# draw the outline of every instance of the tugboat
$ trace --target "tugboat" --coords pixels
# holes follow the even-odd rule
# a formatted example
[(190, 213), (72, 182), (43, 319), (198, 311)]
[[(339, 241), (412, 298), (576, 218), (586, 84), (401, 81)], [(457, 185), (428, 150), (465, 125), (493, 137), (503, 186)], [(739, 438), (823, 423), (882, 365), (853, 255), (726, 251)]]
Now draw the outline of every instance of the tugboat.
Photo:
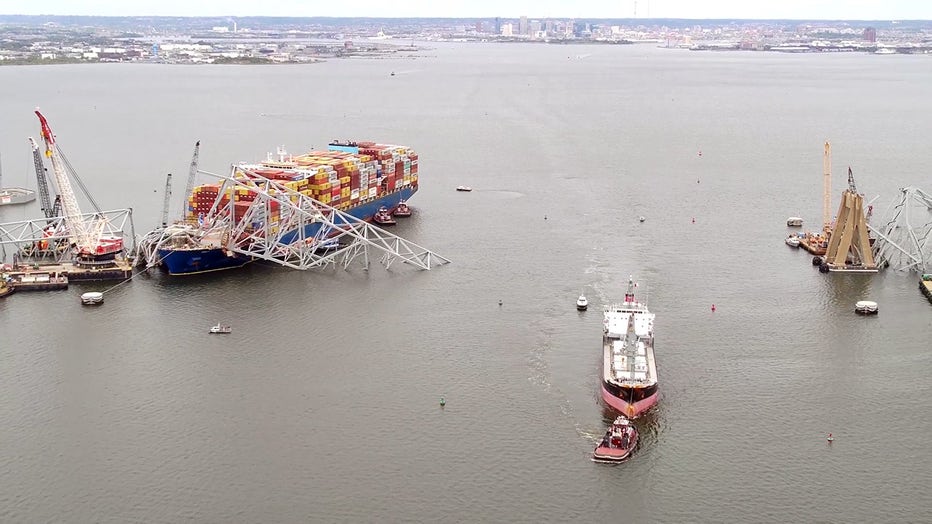
[(412, 213), (410, 209), (404, 200), (401, 200), (393, 212), (393, 216), (398, 217), (410, 217)]
[(210, 328), (209, 333), (214, 334), (227, 334), (232, 332), (232, 327), (227, 325), (223, 325), (218, 322), (218, 324)]
[(386, 207), (383, 206), (375, 213), (372, 219), (375, 223), (380, 225), (387, 226), (396, 224), (396, 222), (388, 211)]
[(581, 294), (578, 299), (576, 303), (576, 307), (578, 311), (583, 311), (587, 310), (588, 306), (588, 302), (586, 297), (582, 294)]
[(624, 416), (618, 416), (608, 429), (605, 435), (593, 452), (592, 459), (595, 462), (608, 463), (617, 463), (623, 461), (629, 457), (637, 445), (638, 437), (638, 432), (634, 425)]

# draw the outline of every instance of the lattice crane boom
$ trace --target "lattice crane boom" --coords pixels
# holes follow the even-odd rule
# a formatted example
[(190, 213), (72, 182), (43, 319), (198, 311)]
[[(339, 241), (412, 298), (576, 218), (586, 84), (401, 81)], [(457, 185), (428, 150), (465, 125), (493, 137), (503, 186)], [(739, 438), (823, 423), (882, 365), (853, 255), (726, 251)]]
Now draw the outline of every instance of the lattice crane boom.
[(171, 182), (172, 176), (170, 172), (167, 176), (164, 194), (164, 199), (161, 220), (162, 227), (166, 227), (168, 222), (169, 211), (171, 195)]
[[(195, 146), (190, 165), (189, 172), (184, 194), (183, 195), (185, 199), (191, 196), (193, 191), (198, 171), (199, 155), (199, 147), (200, 143), (198, 139)], [(182, 207), (182, 218), (184, 217), (185, 203)]]
[(27, 137), (30, 144), (32, 151), (37, 181), (41, 209), (47, 218), (51, 218), (57, 215), (57, 207), (60, 206), (60, 200), (56, 199), (56, 204), (54, 208), (51, 200), (47, 177), (47, 171), (43, 162), (39, 146), (32, 137)]
[(857, 193), (857, 190), (854, 177), (853, 172), (850, 166), (848, 168), (848, 185), (849, 191), (853, 193)]

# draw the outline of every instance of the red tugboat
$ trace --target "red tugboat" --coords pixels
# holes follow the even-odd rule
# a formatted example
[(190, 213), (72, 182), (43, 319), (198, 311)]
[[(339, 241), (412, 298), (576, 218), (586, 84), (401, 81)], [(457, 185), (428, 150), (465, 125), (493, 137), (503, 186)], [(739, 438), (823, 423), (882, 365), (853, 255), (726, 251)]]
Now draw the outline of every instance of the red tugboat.
[(593, 452), (592, 459), (595, 462), (608, 463), (615, 463), (620, 462), (628, 458), (635, 448), (638, 440), (638, 432), (634, 425), (624, 416), (618, 416), (609, 428), (602, 440)]
[(393, 216), (398, 217), (410, 217), (412, 213), (410, 209), (404, 200), (401, 200), (393, 212)]
[(372, 219), (374, 223), (384, 226), (395, 225), (396, 221), (392, 217), (387, 208), (383, 206), (375, 213)]

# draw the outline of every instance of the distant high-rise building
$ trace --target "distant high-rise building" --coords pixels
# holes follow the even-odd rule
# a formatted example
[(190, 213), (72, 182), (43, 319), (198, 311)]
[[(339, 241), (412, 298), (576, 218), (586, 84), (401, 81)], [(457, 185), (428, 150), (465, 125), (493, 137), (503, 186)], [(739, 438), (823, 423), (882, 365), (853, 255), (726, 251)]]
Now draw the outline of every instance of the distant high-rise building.
[(872, 43), (876, 43), (876, 29), (873, 27), (868, 27), (863, 30), (863, 34), (862, 36), (865, 41)]
[(506, 37), (510, 37), (513, 36), (513, 24), (509, 23), (507, 23), (502, 25), (501, 31), (501, 35)]
[(553, 34), (554, 28), (554, 22), (551, 20), (547, 20), (545, 23), (545, 30), (548, 35)]
[(483, 23), (480, 19), (480, 21), (477, 21), (475, 25), (475, 31), (478, 33), (483, 33)]
[(534, 37), (537, 37), (540, 32), (542, 27), (541, 22), (537, 20), (534, 20), (530, 22), (529, 34)]
[(501, 20), (498, 16), (495, 19), (495, 34), (501, 34), (502, 27), (501, 26)]
[(574, 36), (579, 37), (583, 36), (588, 30), (588, 24), (581, 22), (574, 22), (573, 27), (573, 32)]
[(523, 35), (523, 36), (528, 34), (529, 30), (528, 20), (527, 16), (521, 16), (519, 20), (519, 34)]

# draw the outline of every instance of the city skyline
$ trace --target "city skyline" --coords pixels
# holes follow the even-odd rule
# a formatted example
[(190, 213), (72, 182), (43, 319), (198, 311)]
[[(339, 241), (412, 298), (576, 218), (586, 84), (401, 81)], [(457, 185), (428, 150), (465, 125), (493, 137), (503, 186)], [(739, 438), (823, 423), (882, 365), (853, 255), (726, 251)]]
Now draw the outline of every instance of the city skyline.
[(397, 0), (389, 4), (381, 0), (358, 0), (350, 5), (337, 2), (310, 2), (298, 0), (278, 0), (261, 4), (244, 0), (203, 0), (197, 3), (186, 0), (169, 0), (138, 2), (127, 2), (123, 0), (99, 0), (77, 3), (72, 0), (47, 0), (41, 3), (20, 4), (14, 11), (4, 7), (0, 14), (17, 15), (142, 16), (189, 16), (193, 17), (256, 16), (329, 17), (415, 18), (485, 18), (496, 17), (517, 18), (521, 16), (532, 18), (669, 18), (692, 19), (790, 19), (815, 20), (932, 20), (932, 4), (910, 0), (784, 0), (780, 2), (753, 2), (730, 0), (707, 0), (700, 2), (689, 0), (581, 0), (571, 3), (564, 0), (450, 0), (443, 2), (428, 0)]

